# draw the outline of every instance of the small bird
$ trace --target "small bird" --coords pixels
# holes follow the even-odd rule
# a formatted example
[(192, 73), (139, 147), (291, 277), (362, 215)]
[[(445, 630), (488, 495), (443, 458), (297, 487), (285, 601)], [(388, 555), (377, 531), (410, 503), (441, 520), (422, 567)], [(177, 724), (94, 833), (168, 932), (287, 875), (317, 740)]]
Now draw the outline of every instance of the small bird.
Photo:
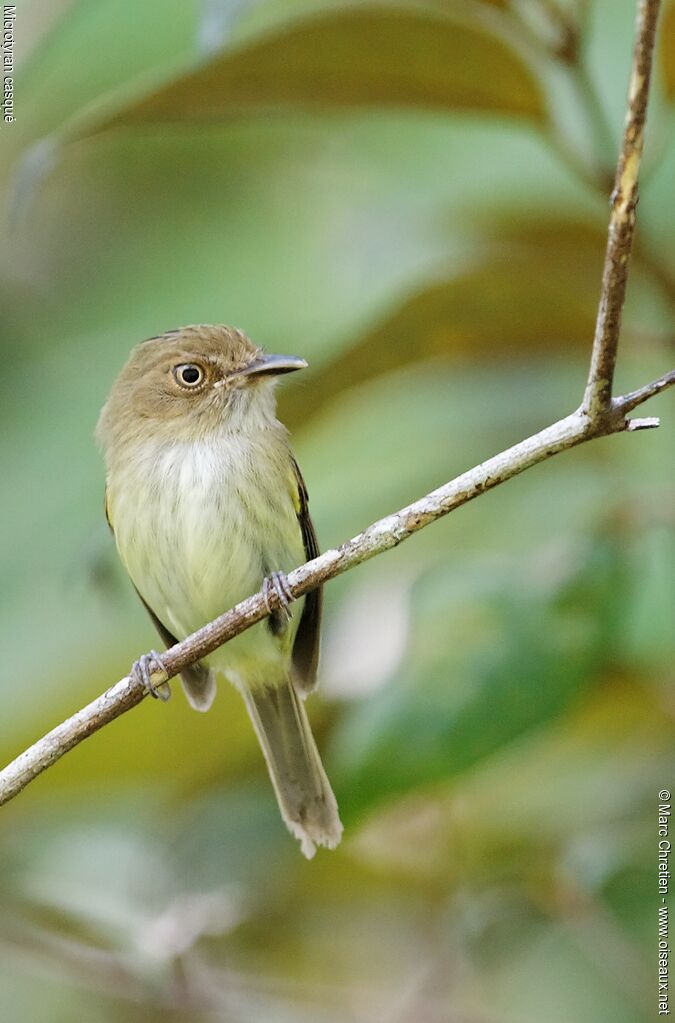
[[(276, 417), (275, 385), (280, 375), (304, 368), (308, 363), (296, 357), (267, 354), (239, 330), (222, 325), (196, 325), (168, 331), (137, 344), (116, 380), (101, 413), (96, 432), (106, 460), (106, 513), (122, 562), (166, 646), (173, 645), (259, 589), (276, 590), (282, 608), (180, 674), (187, 699), (196, 710), (207, 711), (215, 697), (215, 673), (220, 672), (241, 692), (263, 752), (283, 819), (309, 859), (318, 845), (334, 849), (343, 834), (337, 804), (312, 735), (303, 700), (316, 684), (322, 602), (320, 589), (290, 604), (284, 574), (319, 553), (303, 478), (289, 447), (286, 430)], [(154, 696), (158, 696), (150, 675), (163, 667), (160, 654), (153, 652), (135, 663), (134, 670)]]

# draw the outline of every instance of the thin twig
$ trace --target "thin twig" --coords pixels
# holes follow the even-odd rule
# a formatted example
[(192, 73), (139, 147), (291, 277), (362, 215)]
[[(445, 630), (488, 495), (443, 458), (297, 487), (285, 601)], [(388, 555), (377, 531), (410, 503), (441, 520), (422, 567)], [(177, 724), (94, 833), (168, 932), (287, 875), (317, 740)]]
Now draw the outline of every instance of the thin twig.
[(612, 406), (614, 411), (624, 416), (652, 397), (675, 384), (675, 370), (672, 370), (657, 379), (642, 387), (619, 398), (613, 399)]
[[(626, 420), (627, 413), (675, 383), (675, 370), (633, 392), (612, 400), (611, 390), (637, 198), (637, 172), (642, 144), (651, 58), (659, 0), (641, 0), (626, 131), (618, 168), (599, 312), (589, 380), (581, 409), (470, 470), (412, 504), (379, 521), (338, 548), (328, 551), (290, 573), (287, 581), (294, 600), (336, 576), (397, 545), (432, 522), (532, 466), (595, 437), (658, 425), (658, 419)], [(129, 675), (39, 740), (0, 772), (0, 805), (10, 800), (38, 775), (84, 739), (142, 701), (147, 694), (141, 683)], [(273, 589), (268, 595), (258, 592), (161, 655), (168, 673), (153, 674), (153, 682), (165, 681), (279, 608), (279, 596)]]
[(590, 368), (583, 406), (592, 419), (600, 419), (610, 411), (622, 311), (624, 303), (629, 262), (634, 234), (638, 193), (638, 174), (643, 147), (645, 123), (657, 21), (661, 0), (639, 0), (636, 35), (623, 140), (616, 172), (601, 290)]

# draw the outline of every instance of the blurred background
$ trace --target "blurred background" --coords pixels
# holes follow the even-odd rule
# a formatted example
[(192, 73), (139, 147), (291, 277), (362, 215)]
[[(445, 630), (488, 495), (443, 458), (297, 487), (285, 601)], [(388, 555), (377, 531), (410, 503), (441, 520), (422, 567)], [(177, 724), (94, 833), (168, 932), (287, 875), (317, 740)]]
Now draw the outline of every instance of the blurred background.
[[(133, 343), (191, 321), (234, 323), (270, 349), (307, 357), (311, 368), (280, 388), (280, 407), (305, 476), (321, 545), (330, 546), (578, 406), (584, 385), (600, 281), (611, 178), (623, 119), (635, 13), (633, 0), (439, 0), (356, 3), (339, 0), (20, 0), (14, 24), (14, 123), (2, 123), (0, 286), (2, 500), (0, 752), (2, 763), (119, 678), (156, 637), (119, 566), (103, 517), (103, 470), (92, 432), (107, 391)], [(674, 780), (673, 628), (673, 392), (651, 402), (646, 414), (663, 416), (661, 430), (596, 441), (534, 469), (327, 587), (321, 690), (309, 707), (347, 829), (342, 847), (305, 863), (283, 825), (239, 697), (224, 685), (210, 715), (193, 714), (178, 689), (168, 706), (148, 700), (66, 756), (0, 812), (0, 984), (5, 1018), (40, 1023), (172, 1020), (243, 1023), (632, 1023), (656, 1017), (656, 794)], [(619, 362), (618, 389), (634, 389), (671, 367), (675, 299), (675, 4), (662, 15), (634, 257)]]

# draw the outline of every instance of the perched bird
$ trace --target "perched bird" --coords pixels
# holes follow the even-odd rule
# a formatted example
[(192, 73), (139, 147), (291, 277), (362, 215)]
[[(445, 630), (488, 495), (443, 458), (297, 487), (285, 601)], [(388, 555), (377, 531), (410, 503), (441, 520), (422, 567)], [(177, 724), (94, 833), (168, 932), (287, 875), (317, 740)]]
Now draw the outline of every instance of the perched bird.
[[(166, 646), (173, 645), (261, 587), (275, 587), (283, 607), (180, 675), (187, 698), (196, 710), (208, 710), (215, 696), (215, 672), (221, 672), (241, 693), (263, 751), (284, 821), (308, 858), (318, 845), (334, 849), (343, 833), (336, 802), (319, 756), (302, 700), (316, 684), (322, 597), (319, 589), (290, 604), (285, 596), (285, 573), (319, 553), (305, 486), (288, 443), (286, 430), (276, 417), (275, 386), (278, 376), (307, 366), (301, 358), (267, 354), (240, 331), (223, 325), (198, 325), (172, 330), (137, 344), (116, 380), (101, 413), (96, 432), (106, 458), (106, 512), (122, 562)], [(155, 696), (150, 674), (162, 667), (161, 656), (153, 652), (134, 667)]]

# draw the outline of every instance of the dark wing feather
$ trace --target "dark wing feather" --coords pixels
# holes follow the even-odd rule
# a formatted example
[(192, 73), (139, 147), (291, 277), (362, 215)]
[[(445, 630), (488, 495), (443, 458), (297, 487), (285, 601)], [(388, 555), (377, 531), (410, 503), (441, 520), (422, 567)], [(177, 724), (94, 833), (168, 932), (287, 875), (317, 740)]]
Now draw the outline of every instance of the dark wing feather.
[[(301, 693), (308, 693), (315, 687), (319, 655), (321, 618), (323, 601), (322, 587), (319, 587), (306, 595), (303, 611), (293, 647), (292, 657), (293, 679)], [(295, 459), (291, 456), (298, 495), (297, 513), (302, 535), (307, 560), (313, 559), (320, 553), (317, 538), (308, 508), (308, 493), (300, 470)]]

